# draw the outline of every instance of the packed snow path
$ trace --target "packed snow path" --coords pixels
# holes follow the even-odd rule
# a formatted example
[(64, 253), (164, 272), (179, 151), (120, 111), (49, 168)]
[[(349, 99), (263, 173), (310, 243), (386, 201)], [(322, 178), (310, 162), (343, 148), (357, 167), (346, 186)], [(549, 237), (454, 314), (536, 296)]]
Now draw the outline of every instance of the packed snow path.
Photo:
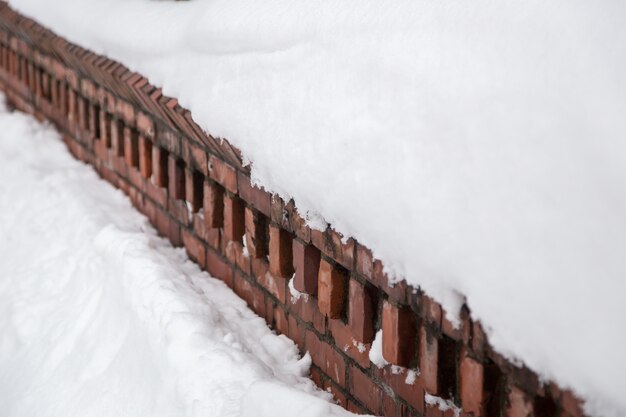
[(98, 178), (92, 168), (72, 159), (56, 132), (24, 114), (7, 112), (0, 94), (0, 296), (0, 414), (9, 417), (126, 416), (130, 417), (215, 416), (341, 416), (352, 415), (328, 401), (329, 394), (317, 390), (307, 376), (310, 356), (300, 359), (295, 345), (287, 337), (275, 335), (226, 285), (202, 272), (183, 253), (155, 234), (147, 219), (134, 210), (126, 196)]

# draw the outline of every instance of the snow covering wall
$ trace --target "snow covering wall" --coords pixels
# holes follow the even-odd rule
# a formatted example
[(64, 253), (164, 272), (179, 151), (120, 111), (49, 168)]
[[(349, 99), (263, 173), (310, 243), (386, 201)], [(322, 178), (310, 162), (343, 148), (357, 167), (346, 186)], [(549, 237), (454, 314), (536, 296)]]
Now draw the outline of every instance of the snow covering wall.
[[(290, 336), (303, 351), (309, 351), (313, 361), (311, 375), (318, 385), (332, 392), (341, 405), (353, 411), (389, 415), (477, 415), (544, 416), (583, 416), (582, 404), (567, 387), (546, 381), (520, 363), (513, 363), (491, 348), (480, 322), (473, 320), (467, 307), (462, 308), (460, 323), (452, 323), (439, 303), (404, 282), (391, 285), (381, 262), (373, 258), (371, 251), (352, 238), (343, 237), (331, 228), (320, 231), (306, 225), (312, 221), (299, 215), (293, 201), (285, 201), (252, 185), (249, 167), (243, 164), (241, 152), (226, 141), (207, 136), (193, 121), (189, 113), (142, 77), (116, 62), (83, 49), (60, 38), (0, 3), (0, 84), (16, 107), (56, 123), (73, 155), (93, 165), (101, 176), (124, 191), (135, 205), (173, 244), (185, 247), (191, 258), (214, 276), (224, 281), (278, 332)], [(599, 415), (618, 415), (620, 405), (599, 389), (586, 391), (587, 409)], [(539, 349), (551, 349), (536, 341), (532, 342)]]

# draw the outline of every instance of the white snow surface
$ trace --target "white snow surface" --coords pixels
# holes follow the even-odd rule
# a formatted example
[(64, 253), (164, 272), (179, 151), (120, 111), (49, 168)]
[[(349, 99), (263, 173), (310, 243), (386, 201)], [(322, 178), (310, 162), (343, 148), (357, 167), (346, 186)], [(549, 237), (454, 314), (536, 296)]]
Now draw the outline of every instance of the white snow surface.
[(157, 236), (147, 219), (134, 210), (126, 196), (98, 178), (93, 169), (71, 158), (56, 132), (23, 114), (10, 113), (0, 104), (0, 243), (0, 394), (1, 414), (8, 417), (31, 416), (52, 417), (93, 416), (163, 417), (182, 416), (348, 416), (352, 414), (329, 402), (330, 394), (317, 389), (307, 375), (311, 360), (308, 354), (300, 358), (295, 344), (284, 336), (277, 336), (222, 282), (210, 277), (189, 260), (182, 249), (174, 249), (167, 241)]
[(366, 244), (393, 274), (421, 287), (442, 303), (453, 320), (463, 300), (483, 323), (495, 348), (512, 359), (519, 358), (543, 376), (570, 387), (588, 400), (587, 411), (596, 416), (626, 415), (626, 365), (621, 348), (626, 344), (626, 278), (626, 2), (618, 0), (474, 0), (374, 0), (310, 1), (196, 0), (185, 2), (137, 0), (65, 0), (62, 5), (46, 0), (9, 0), (12, 5), (75, 42), (116, 59), (147, 76), (167, 94), (177, 97), (205, 130), (238, 146), (252, 165), (253, 179), (272, 191), (294, 199), (301, 211), (319, 215), (341, 232)]
[(382, 329), (378, 330), (372, 343), (371, 348), (369, 354), (369, 359), (375, 366), (379, 368), (383, 368), (389, 364), (383, 356), (382, 349)]

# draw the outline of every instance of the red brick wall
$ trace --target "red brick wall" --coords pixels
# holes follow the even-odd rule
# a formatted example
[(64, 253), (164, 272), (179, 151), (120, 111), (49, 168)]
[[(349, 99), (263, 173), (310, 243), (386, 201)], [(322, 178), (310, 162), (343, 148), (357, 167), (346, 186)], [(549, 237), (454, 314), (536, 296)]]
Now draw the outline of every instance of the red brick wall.
[[(0, 2), (0, 87), (15, 107), (56, 124), (73, 156), (92, 165), (102, 177), (126, 193), (136, 208), (146, 215), (162, 235), (178, 246), (184, 246), (192, 259), (213, 276), (224, 281), (278, 332), (292, 338), (303, 352), (309, 351), (313, 360), (311, 376), (320, 387), (330, 390), (341, 405), (353, 411), (389, 416), (450, 416), (454, 411), (443, 412), (425, 403), (425, 393), (449, 399), (468, 416), (582, 416), (579, 401), (569, 392), (552, 384), (542, 384), (530, 369), (516, 367), (490, 348), (480, 324), (464, 308), (462, 326), (456, 330), (444, 316), (441, 306), (420, 291), (402, 283), (389, 287), (381, 262), (372, 258), (371, 251), (351, 238), (344, 242), (332, 227), (323, 232), (309, 229), (291, 201), (286, 202), (250, 184), (248, 167), (242, 166), (240, 152), (227, 141), (218, 140), (204, 133), (190, 118), (190, 113), (139, 74), (131, 72), (121, 64), (71, 44)], [(390, 366), (380, 369), (370, 363), (368, 353), (376, 331), (383, 327), (383, 354), (390, 363), (421, 370), (414, 383), (406, 383), (406, 371), (396, 373)], [(288, 287), (291, 278), (296, 289), (310, 296), (292, 301)], [(243, 239), (249, 256), (244, 255)]]

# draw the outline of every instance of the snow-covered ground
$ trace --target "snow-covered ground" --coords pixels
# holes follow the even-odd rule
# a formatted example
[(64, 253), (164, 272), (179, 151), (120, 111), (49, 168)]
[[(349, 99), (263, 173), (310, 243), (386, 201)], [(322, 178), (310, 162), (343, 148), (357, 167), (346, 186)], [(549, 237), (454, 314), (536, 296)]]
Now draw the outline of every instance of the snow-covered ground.
[(27, 115), (7, 112), (0, 94), (0, 294), (0, 415), (9, 417), (160, 416), (344, 416), (353, 415), (328, 402), (330, 394), (317, 390), (307, 377), (310, 357), (299, 358), (296, 346), (287, 337), (275, 335), (226, 285), (200, 271), (183, 252), (157, 236), (147, 219), (134, 210), (126, 196), (98, 178), (92, 168), (74, 160), (52, 128), (40, 125)]
[(618, 0), (473, 0), (338, 0), (195, 0), (188, 2), (137, 0), (64, 0), (63, 5), (47, 0), (9, 0), (11, 4), (74, 42), (119, 60), (148, 77), (192, 111), (199, 124), (213, 135), (227, 137), (251, 161), (253, 177), (269, 189), (294, 198), (299, 208), (312, 211), (374, 250), (390, 269), (440, 300), (454, 319), (461, 301), (466, 300), (474, 316), (485, 324), (493, 346), (510, 357), (519, 358), (541, 374), (575, 390), (589, 400), (588, 411), (597, 416), (626, 415), (626, 364), (621, 347), (626, 346), (626, 29), (626, 2)]

